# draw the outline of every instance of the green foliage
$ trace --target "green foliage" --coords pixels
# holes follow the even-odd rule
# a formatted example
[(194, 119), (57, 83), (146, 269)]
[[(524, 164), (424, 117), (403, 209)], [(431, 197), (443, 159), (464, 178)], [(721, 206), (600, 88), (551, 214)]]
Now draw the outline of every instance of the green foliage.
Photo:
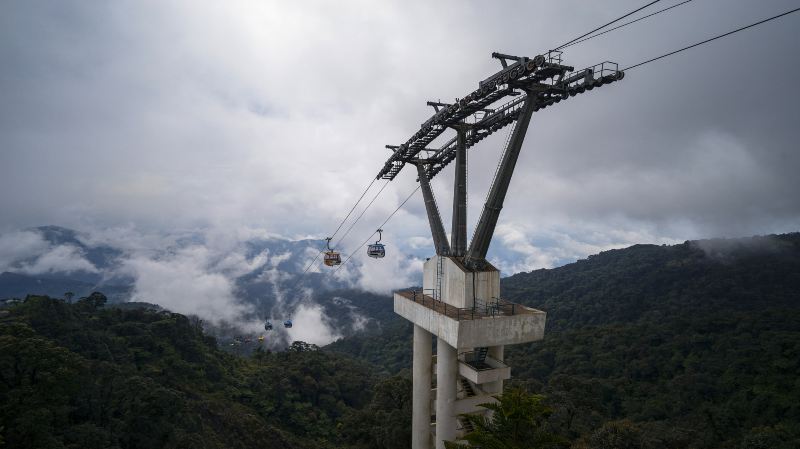
[(404, 376), (395, 376), (382, 381), (375, 386), (373, 398), (368, 406), (353, 412), (344, 419), (339, 426), (339, 432), (343, 440), (360, 449), (408, 449), (411, 445), (412, 385), (411, 379)]
[(446, 443), (447, 449), (470, 448), (497, 449), (554, 449), (570, 447), (568, 440), (556, 434), (548, 423), (548, 419), (552, 413), (552, 409), (546, 405), (544, 396), (530, 394), (520, 388), (509, 388), (501, 395), (493, 396), (498, 402), (491, 402), (479, 405), (491, 412), (488, 417), (481, 415), (462, 415), (462, 418), (470, 422), (474, 430), (463, 437), (467, 444)]
[(800, 234), (729, 241), (691, 242), (670, 247), (639, 245), (623, 250), (605, 252), (581, 262), (553, 270), (540, 270), (506, 279), (503, 288), (509, 298), (548, 311), (546, 338), (540, 344), (510, 347), (506, 352), (506, 362), (514, 368), (515, 380), (546, 394), (554, 405), (554, 417), (572, 438), (591, 435), (608, 421), (630, 420), (645, 437), (644, 442), (658, 448), (694, 448), (739, 447), (752, 429), (780, 426), (797, 431), (800, 415), (800, 385), (795, 381), (800, 365)]
[[(504, 361), (513, 367), (513, 384), (544, 395), (547, 399), (517, 391), (500, 397), (502, 412), (493, 420), (475, 424), (475, 428), (522, 437), (526, 445), (510, 446), (503, 439), (482, 441), (483, 447), (530, 447), (545, 444), (553, 434), (575, 441), (572, 449), (793, 449), (800, 446), (800, 279), (800, 234), (738, 240), (693, 242), (672, 246), (639, 245), (623, 250), (608, 251), (564, 267), (519, 274), (503, 280), (503, 297), (547, 311), (548, 321), (544, 342), (507, 348)], [(325, 306), (337, 324), (354, 324), (353, 309), (370, 315), (367, 331), (322, 348), (298, 341), (283, 353), (255, 352), (251, 358), (239, 358), (217, 349), (214, 338), (204, 334), (200, 322), (151, 307), (107, 307), (103, 294), (95, 293), (72, 303), (34, 295), (0, 314), (0, 446), (18, 448), (315, 448), (350, 447), (359, 449), (406, 448), (410, 446), (411, 380), (406, 370), (411, 366), (411, 325), (391, 314), (391, 299), (357, 292), (342, 292)], [(513, 422), (526, 422), (518, 436)], [(549, 443), (564, 448), (564, 439), (556, 438)]]
[[(748, 449), (766, 445), (775, 448), (800, 447), (800, 327), (800, 233), (776, 236), (692, 242), (672, 246), (638, 245), (626, 249), (607, 251), (564, 267), (518, 274), (502, 280), (503, 297), (547, 312), (547, 328), (543, 342), (506, 347), (505, 360), (512, 368), (513, 383), (544, 394), (553, 410), (549, 422), (565, 436), (589, 445), (589, 437), (609, 436), (626, 428), (642, 436), (646, 448)], [(410, 365), (411, 328), (401, 319), (383, 322), (379, 332), (347, 338), (325, 348), (360, 357), (391, 373)]]
[(199, 323), (182, 315), (139, 308), (105, 308), (103, 294), (93, 294), (72, 304), (42, 296), (30, 296), (0, 319), (0, 437), (7, 447), (21, 448), (303, 448), (326, 447), (337, 443), (337, 423), (370, 402), (375, 376), (366, 364), (338, 354), (319, 351), (316, 346), (300, 342), (293, 343), (290, 351), (275, 353), (258, 352), (252, 359), (237, 358), (217, 349), (213, 338), (204, 335)]
[(575, 449), (645, 449), (649, 448), (641, 431), (634, 424), (626, 420), (621, 421), (609, 422), (593, 432), (586, 438), (572, 446)]

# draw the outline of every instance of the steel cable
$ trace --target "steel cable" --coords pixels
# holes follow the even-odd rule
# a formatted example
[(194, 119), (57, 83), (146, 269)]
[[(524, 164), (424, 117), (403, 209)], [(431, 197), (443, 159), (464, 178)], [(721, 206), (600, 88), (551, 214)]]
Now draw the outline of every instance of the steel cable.
[(597, 34), (592, 35), (563, 46), (560, 48), (565, 48), (573, 46), (592, 39), (594, 38), (624, 27), (640, 21), (667, 11), (690, 2), (694, 0), (684, 0), (684, 1), (666, 8), (660, 10), (642, 17), (620, 25), (610, 29)]
[[(390, 220), (411, 198), (420, 188), (419, 184), (398, 207), (394, 210), (378, 228), (383, 229), (384, 227)], [(349, 255), (336, 270), (331, 273), (334, 275), (354, 256), (357, 251), (361, 249), (373, 238), (377, 231), (375, 231), (359, 246), (354, 250)]]
[[(338, 232), (367, 193), (375, 182), (376, 182), (377, 178), (374, 178), (368, 185), (366, 189), (362, 193), (356, 202), (338, 226), (331, 237), (332, 239)], [(308, 264), (292, 286), (292, 291), (296, 286), (318, 259), (321, 254), (327, 249), (327, 244), (325, 248), (321, 249), (315, 256), (312, 261)]]
[(744, 30), (770, 21), (787, 15), (795, 12), (800, 11), (800, 8), (796, 8), (786, 12), (737, 29), (705, 40), (682, 48), (642, 62), (632, 65), (622, 70), (625, 71), (642, 66), (649, 63), (675, 54), (701, 45)]
[(559, 50), (573, 43), (602, 29), (636, 13), (654, 4), (659, 2), (661, 0), (655, 0), (612, 21), (605, 24), (589, 32), (584, 34), (561, 45), (551, 50), (552, 51)]
[(369, 208), (376, 200), (389, 183), (391, 181), (387, 179), (384, 184), (373, 198), (360, 214), (353, 222), (344, 234), (337, 242), (334, 246), (334, 248), (338, 247), (339, 245), (350, 232), (357, 223), (363, 216)]

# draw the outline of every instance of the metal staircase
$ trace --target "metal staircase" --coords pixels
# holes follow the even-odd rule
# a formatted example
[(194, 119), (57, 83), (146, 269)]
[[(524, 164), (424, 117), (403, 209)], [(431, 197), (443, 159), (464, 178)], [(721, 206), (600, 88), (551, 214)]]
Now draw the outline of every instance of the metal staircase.
[(476, 396), (476, 394), (469, 381), (466, 379), (462, 377), (460, 380), (465, 397), (472, 397)]

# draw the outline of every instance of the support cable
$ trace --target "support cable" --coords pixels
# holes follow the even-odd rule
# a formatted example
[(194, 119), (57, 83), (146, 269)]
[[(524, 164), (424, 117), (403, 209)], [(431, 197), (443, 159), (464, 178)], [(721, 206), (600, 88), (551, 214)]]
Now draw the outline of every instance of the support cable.
[(737, 29), (705, 40), (662, 55), (633, 65), (622, 70), (625, 71), (642, 66), (649, 63), (675, 54), (701, 45), (744, 30), (770, 21), (787, 15), (795, 12), (800, 11), (800, 8), (796, 8), (786, 12)]
[[(398, 207), (393, 211), (379, 227), (379, 229), (383, 229), (390, 220), (411, 198), (420, 188), (419, 184)], [(334, 275), (356, 254), (355, 253), (361, 249), (373, 238), (377, 231), (375, 231), (359, 246), (352, 252), (349, 255), (336, 270), (331, 273)]]
[(667, 11), (693, 1), (694, 0), (684, 0), (684, 1), (642, 17), (625, 23), (597, 34), (592, 35), (576, 41), (565, 45), (559, 48), (561, 49), (573, 46), (613, 31), (624, 27), (640, 21)]
[(593, 30), (580, 36), (565, 43), (560, 46), (555, 48), (551, 51), (559, 50), (600, 30), (619, 21), (636, 13), (654, 4), (659, 2), (661, 0), (655, 0), (624, 15)]
[(333, 238), (338, 232), (346, 221), (369, 190), (378, 178), (374, 178), (367, 187), (356, 202), (348, 213), (339, 225), (335, 231), (330, 237)]
[[(364, 191), (353, 206), (348, 213), (340, 223), (334, 232), (331, 238), (335, 236), (367, 193), (375, 182), (376, 182), (377, 178), (373, 178)], [(327, 244), (325, 248), (321, 249), (315, 256), (312, 261), (308, 264), (292, 286), (292, 291), (296, 286), (318, 259), (320, 255), (324, 253), (327, 248)]]
[(350, 226), (334, 246), (334, 248), (338, 247), (339, 245), (363, 216), (369, 208), (376, 200), (389, 183), (391, 181), (387, 179), (384, 184), (373, 198), (361, 212), (357, 218), (353, 222)]

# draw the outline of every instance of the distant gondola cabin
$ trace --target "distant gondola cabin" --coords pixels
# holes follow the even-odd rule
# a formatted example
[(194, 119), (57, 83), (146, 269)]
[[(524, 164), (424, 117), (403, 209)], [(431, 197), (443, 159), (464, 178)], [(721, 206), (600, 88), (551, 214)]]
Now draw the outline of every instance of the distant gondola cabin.
[(290, 320), (286, 320), (284, 323), (285, 328), (292, 328), (292, 321)]
[(327, 266), (336, 266), (341, 264), (341, 258), (339, 253), (335, 251), (327, 251), (324, 256), (324, 264)]
[(369, 244), (367, 252), (369, 257), (376, 258), (381, 258), (385, 257), (385, 248), (383, 244), (377, 243)]

